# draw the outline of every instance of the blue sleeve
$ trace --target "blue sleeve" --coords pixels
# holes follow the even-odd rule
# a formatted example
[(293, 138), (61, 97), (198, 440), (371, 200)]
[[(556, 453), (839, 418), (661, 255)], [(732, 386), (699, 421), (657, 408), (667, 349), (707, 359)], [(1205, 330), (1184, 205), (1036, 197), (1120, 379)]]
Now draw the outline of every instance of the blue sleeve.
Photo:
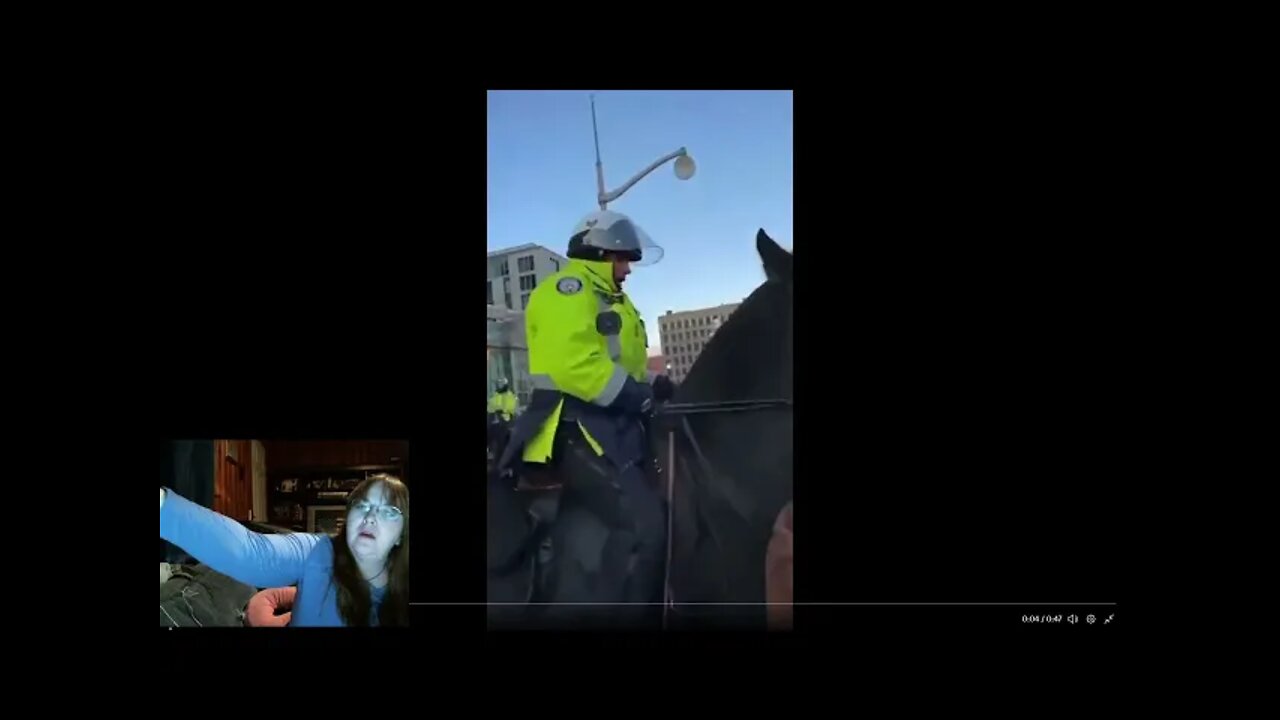
[(205, 565), (240, 582), (258, 587), (278, 587), (297, 583), (303, 576), (307, 559), (318, 544), (327, 538), (323, 535), (297, 533), (284, 535), (267, 535), (253, 532), (234, 520), (190, 501), (166, 489), (166, 496), (160, 511), (160, 537), (177, 546)]

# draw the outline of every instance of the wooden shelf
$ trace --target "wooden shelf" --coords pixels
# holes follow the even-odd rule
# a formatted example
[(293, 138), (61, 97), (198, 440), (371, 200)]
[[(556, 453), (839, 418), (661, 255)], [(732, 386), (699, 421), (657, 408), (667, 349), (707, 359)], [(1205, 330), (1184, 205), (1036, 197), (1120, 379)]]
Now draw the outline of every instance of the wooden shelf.
[(297, 475), (332, 474), (348, 474), (374, 472), (382, 472), (393, 473), (402, 471), (403, 465), (367, 465), (363, 466), (320, 466), (272, 469), (268, 467), (268, 476), (287, 478)]
[[(306, 532), (306, 513), (308, 508), (316, 506), (336, 507), (345, 505), (351, 493), (368, 475), (376, 473), (389, 473), (405, 479), (405, 465), (402, 460), (392, 464), (286, 466), (271, 467), (269, 454), (267, 477), (268, 481), (267, 494), (269, 519), (270, 524), (291, 528), (297, 532)], [(294, 516), (275, 514), (275, 505), (301, 506), (304, 514), (304, 520), (295, 520)], [(320, 488), (306, 488), (310, 482), (332, 479), (338, 487)], [(283, 480), (297, 480), (297, 487), (291, 492), (282, 492), (278, 487)], [(325, 493), (334, 493), (336, 497), (320, 497)]]

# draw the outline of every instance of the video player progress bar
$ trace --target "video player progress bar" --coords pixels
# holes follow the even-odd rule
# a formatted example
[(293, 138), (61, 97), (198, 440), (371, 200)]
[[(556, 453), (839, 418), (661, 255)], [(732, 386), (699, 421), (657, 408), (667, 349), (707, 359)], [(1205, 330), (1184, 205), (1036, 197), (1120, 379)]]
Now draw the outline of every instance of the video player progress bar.
[(919, 606), (998, 606), (1021, 607), (1043, 606), (1054, 607), (1114, 607), (1116, 602), (411, 602), (410, 606), (475, 606), (479, 607), (499, 605), (523, 606), (530, 605), (597, 605), (614, 606), (618, 605), (725, 606), (789, 606), (793, 607), (898, 606), (902, 607)]

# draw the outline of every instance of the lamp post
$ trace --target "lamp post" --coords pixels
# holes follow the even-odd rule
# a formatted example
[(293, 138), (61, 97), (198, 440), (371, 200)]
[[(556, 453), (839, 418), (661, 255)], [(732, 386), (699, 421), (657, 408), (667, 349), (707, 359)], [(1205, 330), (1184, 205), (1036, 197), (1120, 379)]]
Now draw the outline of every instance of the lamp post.
[(670, 161), (675, 160), (674, 168), (676, 177), (681, 180), (688, 180), (695, 174), (696, 166), (693, 159), (683, 146), (657, 160), (631, 178), (618, 189), (606, 192), (602, 164), (600, 156), (594, 97), (592, 94), (591, 100), (593, 131), (595, 142), (596, 162), (595, 166), (598, 192), (598, 204), (602, 211), (607, 209), (607, 204), (617, 199), (638, 182), (657, 168)]

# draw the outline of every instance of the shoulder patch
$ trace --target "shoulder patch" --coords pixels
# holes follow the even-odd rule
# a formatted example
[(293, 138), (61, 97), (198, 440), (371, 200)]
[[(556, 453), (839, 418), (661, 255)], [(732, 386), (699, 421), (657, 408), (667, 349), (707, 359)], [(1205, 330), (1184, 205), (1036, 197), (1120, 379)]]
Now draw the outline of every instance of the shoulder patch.
[(556, 288), (561, 294), (570, 295), (578, 293), (582, 290), (583, 284), (578, 278), (572, 277), (563, 277), (557, 283)]

